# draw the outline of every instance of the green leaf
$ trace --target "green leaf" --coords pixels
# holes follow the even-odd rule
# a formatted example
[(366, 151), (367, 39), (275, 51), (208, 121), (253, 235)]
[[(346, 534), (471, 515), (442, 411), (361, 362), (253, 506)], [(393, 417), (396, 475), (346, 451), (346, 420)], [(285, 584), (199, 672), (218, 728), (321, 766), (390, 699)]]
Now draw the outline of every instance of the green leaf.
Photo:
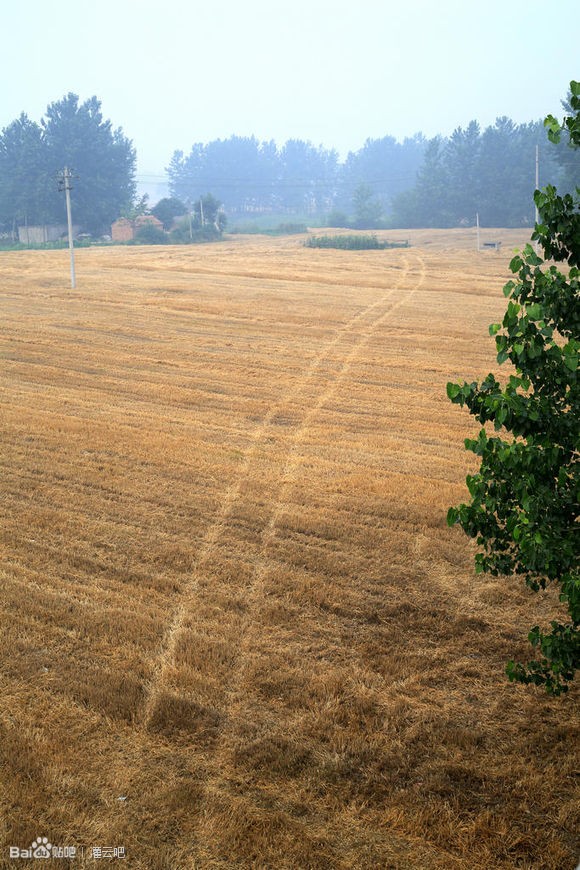
[(466, 480), (466, 484), (471, 496), (476, 498), (478, 487), (478, 482), (476, 478), (470, 475), (467, 475)]
[(489, 334), (490, 336), (494, 336), (501, 328), (501, 324), (497, 323), (491, 323), (488, 328)]
[(450, 527), (454, 525), (458, 522), (459, 517), (459, 513), (458, 509), (454, 507), (450, 507), (447, 513), (447, 519), (446, 517), (447, 525)]
[(561, 129), (560, 125), (556, 118), (552, 115), (548, 115), (544, 121), (544, 127), (546, 128), (549, 140), (554, 143), (558, 143), (560, 141)]
[(534, 266), (539, 265), (543, 262), (541, 258), (537, 255), (533, 247), (528, 243), (524, 246), (524, 253), (525, 259), (527, 263)]
[(507, 417), (508, 411), (507, 407), (503, 406), (498, 411), (496, 417), (496, 427), (497, 429), (501, 428)]
[(452, 401), (458, 396), (461, 391), (461, 387), (457, 384), (452, 382), (448, 382), (446, 386), (446, 390), (448, 398)]
[(509, 297), (513, 291), (515, 284), (514, 282), (510, 280), (504, 285), (503, 290), (503, 294), (505, 297)]
[(514, 273), (516, 273), (523, 267), (523, 262), (522, 258), (517, 254), (511, 261), (509, 265), (510, 270)]

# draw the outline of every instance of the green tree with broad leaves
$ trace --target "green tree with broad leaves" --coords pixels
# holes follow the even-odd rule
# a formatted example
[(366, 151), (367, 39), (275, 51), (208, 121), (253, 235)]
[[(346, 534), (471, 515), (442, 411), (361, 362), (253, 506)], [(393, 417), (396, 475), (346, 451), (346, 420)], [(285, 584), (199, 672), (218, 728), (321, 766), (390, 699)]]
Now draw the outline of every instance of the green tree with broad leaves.
[[(135, 171), (136, 155), (131, 141), (126, 138), (120, 128), (116, 129), (102, 115), (101, 102), (94, 96), (80, 103), (77, 95), (69, 93), (59, 101), (49, 104), (41, 123), (46, 154), (46, 167), (48, 176), (53, 178), (65, 165), (73, 170), (73, 220), (87, 230), (94, 233), (109, 231), (111, 224), (135, 198)], [(55, 193), (53, 200), (53, 220), (58, 221), (66, 217), (64, 198)]]
[(132, 207), (135, 196), (135, 150), (120, 128), (114, 129), (109, 121), (103, 118), (100, 101), (94, 96), (80, 104), (77, 94), (69, 93), (59, 101), (50, 104), (40, 124), (30, 121), (25, 113), (0, 132), (0, 227), (14, 231), (17, 226), (24, 224), (66, 223), (65, 197), (58, 191), (57, 180), (65, 166), (73, 171), (73, 221), (84, 229), (96, 234), (110, 229), (112, 221)]
[[(504, 286), (504, 294), (509, 300), (502, 324), (492, 324), (488, 331), (495, 337), (498, 363), (511, 362), (516, 372), (503, 387), (491, 373), (480, 383), (447, 383), (447, 395), (454, 404), (465, 405), (480, 423), (492, 422), (496, 431), (503, 429), (513, 437), (489, 436), (483, 427), (476, 439), (467, 439), (464, 446), (482, 459), (479, 472), (466, 478), (472, 502), (448, 509), (447, 524), (457, 524), (483, 548), (475, 557), (476, 572), (494, 575), (517, 575), (533, 592), (556, 586), (562, 606), (560, 616), (552, 621), (549, 629), (533, 626), (528, 636), (536, 655), (526, 665), (509, 661), (506, 671), (511, 681), (542, 686), (553, 696), (566, 691), (580, 663), (580, 389), (578, 360), (580, 352), (580, 190), (560, 197), (553, 185), (533, 194), (541, 218), (531, 237), (543, 251), (543, 257), (530, 245), (512, 259), (510, 268), (515, 277)], [(572, 81), (570, 102), (571, 114), (560, 123), (551, 115), (545, 122), (550, 140), (557, 143), (564, 133), (572, 147), (580, 147), (580, 82)], [(557, 262), (567, 263), (565, 273), (555, 266)]]
[(151, 213), (161, 221), (165, 230), (170, 230), (174, 222), (175, 218), (180, 217), (186, 214), (188, 210), (186, 205), (182, 201), (175, 197), (164, 197), (151, 209)]
[(3, 129), (0, 135), (0, 226), (16, 234), (16, 226), (45, 220), (48, 213), (50, 195), (55, 187), (54, 179), (49, 179), (43, 165), (44, 154), (45, 154), (41, 127), (22, 113), (19, 118)]

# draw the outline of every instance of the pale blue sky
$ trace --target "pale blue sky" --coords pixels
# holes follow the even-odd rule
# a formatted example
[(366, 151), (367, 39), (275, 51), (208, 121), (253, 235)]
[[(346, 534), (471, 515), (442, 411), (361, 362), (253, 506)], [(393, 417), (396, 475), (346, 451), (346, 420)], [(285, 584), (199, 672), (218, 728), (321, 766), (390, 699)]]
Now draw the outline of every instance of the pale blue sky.
[(570, 79), (580, 79), (580, 51), (577, 40), (580, 11), (579, 0), (434, 0), (213, 0), (97, 0), (91, 3), (68, 0), (29, 0), (8, 5), (2, 13), (0, 128), (24, 111), (34, 120), (40, 120), (48, 104), (71, 90), (83, 99), (95, 95), (102, 101), (103, 113), (135, 143), (140, 176), (161, 176), (175, 149), (189, 150), (193, 143), (236, 134), (276, 140), (280, 144), (292, 136), (337, 149), (342, 156), (361, 147), (367, 137), (446, 134), (475, 118), (485, 126), (504, 114), (519, 122), (559, 113)]

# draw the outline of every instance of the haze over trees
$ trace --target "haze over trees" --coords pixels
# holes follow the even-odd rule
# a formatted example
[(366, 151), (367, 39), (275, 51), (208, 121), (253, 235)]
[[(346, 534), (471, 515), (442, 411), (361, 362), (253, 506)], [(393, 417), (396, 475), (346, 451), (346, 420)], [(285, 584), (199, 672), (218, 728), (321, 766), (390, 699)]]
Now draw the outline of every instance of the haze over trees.
[(193, 200), (209, 190), (220, 199), (228, 213), (284, 212), (298, 214), (323, 215), (334, 209), (352, 213), (354, 193), (363, 185), (368, 188), (377, 204), (375, 221), (391, 211), (393, 197), (413, 184), (422, 159), (425, 139), (419, 134), (399, 144), (392, 136), (367, 141), (360, 151), (350, 153), (344, 162), (340, 164), (338, 152), (300, 139), (290, 139), (280, 146), (273, 141), (260, 141), (254, 137), (231, 136), (227, 139), (195, 144), (188, 155), (176, 150), (167, 169), (171, 194), (183, 201)]
[[(563, 191), (572, 189), (580, 171), (580, 158), (564, 144), (549, 143), (540, 120), (519, 125), (504, 116), (483, 130), (475, 119), (463, 128), (458, 126), (450, 136), (427, 139), (421, 132), (400, 141), (390, 135), (368, 140), (341, 160), (338, 151), (294, 137), (279, 145), (273, 140), (260, 141), (254, 136), (235, 136), (194, 144), (189, 152), (175, 151), (167, 168), (171, 202), (178, 201), (190, 210), (203, 196), (212, 195), (230, 216), (295, 215), (330, 226), (349, 226), (362, 229), (386, 227), (449, 227), (474, 224), (477, 212), (482, 226), (534, 226), (535, 150), (540, 147), (540, 179), (549, 178)], [(100, 101), (94, 96), (82, 103), (71, 93), (48, 106), (45, 116), (38, 124), (23, 114), (0, 132), (0, 232), (14, 234), (19, 225), (62, 223), (65, 219), (64, 197), (57, 191), (56, 176), (66, 165), (74, 171), (74, 222), (93, 234), (107, 232), (115, 218), (132, 215), (136, 208), (136, 152), (130, 140), (102, 116)], [(161, 218), (168, 228), (172, 219), (169, 214)]]
[(238, 137), (195, 144), (188, 155), (176, 150), (167, 170), (172, 194), (185, 202), (211, 190), (223, 201), (227, 213), (258, 213), (277, 212), (334, 217), (337, 223), (365, 228), (381, 226), (421, 227), (449, 227), (474, 223), (477, 212), (484, 226), (533, 226), (536, 155), (536, 146), (540, 147), (540, 178), (552, 178), (562, 189), (570, 189), (580, 166), (577, 155), (571, 156), (568, 148), (548, 142), (541, 120), (519, 125), (504, 116), (483, 130), (476, 120), (456, 129), (448, 138), (438, 136), (428, 140), (420, 133), (399, 143), (393, 136), (367, 140), (361, 150), (349, 153), (341, 164), (336, 151), (293, 138), (280, 147), (273, 141), (260, 142), (254, 137)]
[(400, 195), (394, 203), (394, 221), (397, 225), (412, 227), (453, 227), (465, 222), (473, 223), (477, 211), (484, 226), (533, 226), (534, 220), (535, 159), (536, 145), (540, 148), (541, 178), (551, 178), (559, 184), (565, 180), (557, 157), (564, 149), (549, 143), (541, 121), (518, 125), (508, 118), (503, 117), (482, 131), (477, 121), (473, 121), (465, 128), (458, 127), (449, 138), (435, 137), (427, 143), (424, 160), (413, 189)]
[(103, 118), (100, 101), (94, 96), (80, 104), (76, 94), (70, 93), (60, 100), (49, 105), (40, 123), (32, 122), (24, 112), (0, 134), (0, 223), (7, 231), (24, 224), (62, 223), (66, 221), (64, 196), (58, 192), (57, 175), (67, 165), (74, 173), (74, 222), (92, 233), (109, 232), (111, 224), (134, 200), (136, 191), (135, 176), (136, 153), (131, 141), (124, 136), (121, 128), (113, 128), (111, 122)]

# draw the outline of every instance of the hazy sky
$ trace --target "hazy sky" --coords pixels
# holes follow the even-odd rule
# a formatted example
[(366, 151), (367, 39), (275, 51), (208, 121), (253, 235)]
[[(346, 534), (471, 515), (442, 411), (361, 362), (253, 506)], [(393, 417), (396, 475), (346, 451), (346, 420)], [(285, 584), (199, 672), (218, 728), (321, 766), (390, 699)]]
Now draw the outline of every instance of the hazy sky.
[(135, 142), (140, 178), (161, 176), (176, 148), (188, 152), (193, 143), (238, 134), (283, 142), (292, 136), (339, 149), (341, 156), (362, 146), (367, 137), (446, 134), (476, 117), (484, 126), (505, 114), (517, 121), (535, 120), (550, 112), (561, 115), (560, 103), (571, 79), (580, 79), (580, 52), (577, 41), (580, 7), (578, 0), (297, 0), (97, 0), (29, 0), (7, 4), (2, 13), (0, 128), (5, 126), (23, 111), (38, 122), (49, 104), (72, 90), (83, 100), (95, 94), (101, 100), (103, 115)]

